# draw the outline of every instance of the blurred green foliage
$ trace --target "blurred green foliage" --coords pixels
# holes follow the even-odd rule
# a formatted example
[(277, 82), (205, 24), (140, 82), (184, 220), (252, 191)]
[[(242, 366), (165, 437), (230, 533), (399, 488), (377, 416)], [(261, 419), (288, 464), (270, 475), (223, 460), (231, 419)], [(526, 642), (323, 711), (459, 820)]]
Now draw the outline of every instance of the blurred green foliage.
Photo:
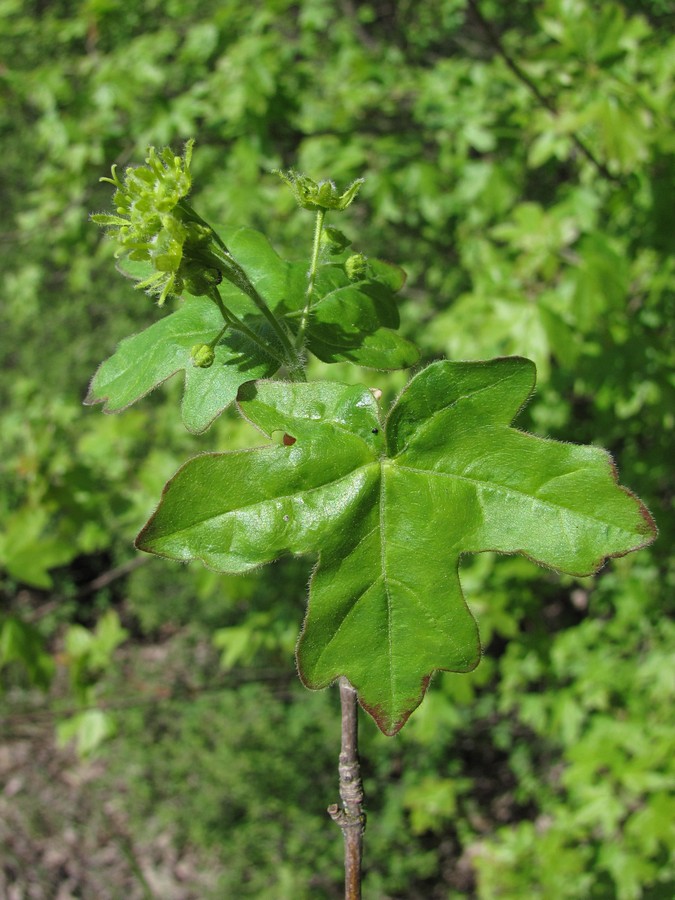
[[(54, 671), (83, 664), (63, 650), (74, 627), (96, 638), (100, 618), (114, 608), (130, 636), (124, 651), (132, 654), (160, 641), (190, 656), (186, 674), (154, 671), (155, 682), (201, 688), (219, 677), (216, 651), (204, 651), (214, 634), (225, 668), (251, 666), (292, 673), (292, 635), (300, 624), (308, 568), (292, 559), (257, 577), (222, 579), (206, 571), (151, 562), (97, 589), (96, 578), (132, 560), (131, 541), (167, 478), (191, 450), (249, 446), (257, 437), (228, 412), (203, 438), (186, 435), (176, 418), (176, 383), (117, 418), (79, 406), (95, 367), (124, 336), (154, 321), (159, 311), (114, 272), (111, 251), (87, 216), (108, 206), (109, 190), (97, 182), (111, 165), (141, 162), (148, 144), (176, 146), (195, 136), (193, 205), (209, 220), (264, 228), (284, 256), (308, 258), (312, 225), (268, 171), (291, 166), (317, 179), (330, 175), (339, 185), (367, 176), (358, 201), (346, 212), (344, 230), (366, 255), (389, 258), (409, 272), (401, 316), (427, 357), (478, 358), (515, 352), (536, 360), (541, 387), (519, 422), (536, 433), (607, 446), (614, 454), (624, 481), (646, 500), (662, 532), (653, 549), (613, 563), (594, 581), (555, 577), (523, 560), (480, 555), (462, 565), (468, 600), (480, 618), (486, 657), (474, 674), (437, 676), (425, 702), (400, 737), (389, 741), (364, 725), (363, 750), (370, 804), (365, 891), (371, 897), (671, 898), (675, 887), (673, 685), (672, 441), (675, 424), (672, 81), (675, 62), (672, 15), (666, 2), (558, 0), (468, 3), (463, 0), (344, 2), (143, 0), (130, 6), (114, 0), (0, 0), (0, 103), (3, 291), (0, 315), (2, 429), (0, 433), (0, 658), (7, 710), (20, 692), (47, 685)], [(120, 734), (98, 751), (118, 757), (139, 834), (167, 822), (179, 840), (207, 849), (222, 878), (221, 896), (339, 896), (339, 842), (322, 811), (333, 798), (338, 710), (332, 692), (308, 695), (282, 684), (241, 688), (200, 700), (112, 713)], [(92, 699), (131, 687), (111, 650), (103, 665), (81, 675)], [(401, 379), (363, 373), (363, 382), (393, 394)], [(96, 743), (106, 729), (91, 718), (81, 740)]]

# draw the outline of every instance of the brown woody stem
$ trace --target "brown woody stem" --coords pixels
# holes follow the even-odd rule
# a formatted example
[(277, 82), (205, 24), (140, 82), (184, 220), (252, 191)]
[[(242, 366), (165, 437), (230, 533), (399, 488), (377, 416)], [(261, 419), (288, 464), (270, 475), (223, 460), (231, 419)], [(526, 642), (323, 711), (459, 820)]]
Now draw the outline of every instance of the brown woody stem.
[[(556, 106), (550, 98), (543, 94), (535, 82), (529, 77), (525, 71), (507, 51), (497, 31), (489, 20), (483, 14), (479, 6), (478, 0), (468, 0), (469, 6), (481, 26), (489, 41), (511, 71), (532, 93), (541, 105), (547, 109), (555, 118), (559, 115)], [(621, 183), (621, 178), (610, 172), (606, 165), (597, 158), (581, 138), (573, 133), (569, 136), (578, 149), (596, 168), (603, 177), (612, 182)]]
[(340, 677), (339, 684), (341, 707), (341, 751), (339, 757), (339, 789), (341, 804), (332, 804), (328, 809), (329, 816), (342, 828), (345, 850), (345, 900), (361, 900), (361, 868), (363, 841), (366, 817), (363, 810), (364, 796), (358, 754), (358, 708), (356, 692), (346, 678)]

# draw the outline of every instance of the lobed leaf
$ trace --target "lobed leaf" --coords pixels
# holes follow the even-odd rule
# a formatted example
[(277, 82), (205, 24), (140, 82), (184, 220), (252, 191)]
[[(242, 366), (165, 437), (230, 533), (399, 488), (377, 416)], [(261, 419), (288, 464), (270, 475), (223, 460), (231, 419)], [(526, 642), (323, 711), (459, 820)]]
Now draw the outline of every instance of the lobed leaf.
[(250, 383), (241, 388), (238, 401), (243, 414), (267, 436), (281, 430), (296, 441), (252, 450), (203, 455), (187, 463), (168, 484), (159, 507), (138, 537), (139, 548), (180, 560), (197, 559), (222, 572), (241, 572), (277, 558), (282, 552), (320, 554), (310, 585), (309, 606), (297, 651), (300, 676), (309, 688), (322, 688), (344, 674), (358, 691), (361, 703), (387, 735), (396, 733), (419, 703), (434, 670), (469, 671), (481, 659), (477, 628), (463, 596), (458, 573), (461, 554), (488, 550), (524, 554), (543, 565), (578, 575), (592, 574), (607, 557), (622, 555), (654, 540), (655, 526), (643, 504), (617, 482), (610, 457), (602, 450), (545, 440), (515, 430), (509, 425), (534, 388), (535, 369), (527, 359), (507, 358), (483, 362), (435, 362), (413, 378), (394, 405), (383, 427), (374, 397), (366, 388), (334, 384)]
[[(306, 286), (306, 263), (289, 262), (280, 257), (274, 249), (265, 235), (251, 228), (240, 228), (232, 230), (219, 229), (229, 252), (246, 273), (251, 282), (272, 311), (281, 316), (289, 312), (302, 308)], [(219, 286), (227, 306), (227, 298), (234, 298), (242, 296), (235, 286), (225, 281)], [(257, 311), (252, 301), (245, 298), (251, 312)]]
[(185, 371), (185, 387), (182, 405), (182, 417), (187, 430), (196, 433), (204, 431), (219, 414), (235, 399), (239, 386), (250, 379), (273, 374), (279, 366), (278, 362), (263, 352), (260, 347), (238, 332), (226, 332), (215, 347), (215, 361), (208, 369), (193, 366), (190, 351), (194, 344), (208, 342), (216, 338), (224, 325), (221, 315), (214, 303), (204, 297), (189, 297), (177, 311), (161, 319), (143, 331), (122, 341), (114, 354), (100, 366), (93, 378), (85, 403), (89, 405), (102, 402), (105, 412), (117, 412), (125, 409), (181, 370)]
[(419, 361), (419, 351), (414, 344), (397, 334), (399, 315), (393, 292), (402, 286), (405, 276), (399, 268), (376, 260), (369, 263), (374, 273), (373, 277), (355, 283), (351, 283), (340, 266), (324, 265), (319, 271), (315, 288), (318, 299), (312, 310), (312, 316), (308, 332), (308, 347), (317, 357), (328, 363), (347, 361), (367, 367), (386, 370), (410, 367)]

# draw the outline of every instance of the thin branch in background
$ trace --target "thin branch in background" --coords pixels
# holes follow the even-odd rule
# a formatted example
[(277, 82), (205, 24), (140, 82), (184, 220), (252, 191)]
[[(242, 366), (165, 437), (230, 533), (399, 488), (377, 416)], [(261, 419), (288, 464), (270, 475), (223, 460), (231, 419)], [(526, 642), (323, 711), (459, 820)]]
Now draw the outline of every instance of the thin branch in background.
[[(139, 554), (126, 562), (112, 569), (106, 571), (81, 587), (75, 595), (75, 599), (79, 600), (92, 594), (119, 579), (125, 577), (137, 569), (152, 561), (153, 557)], [(63, 596), (57, 596), (28, 612), (24, 619), (29, 622), (35, 622), (50, 614), (59, 608), (63, 602)], [(19, 604), (29, 605), (38, 601), (38, 595), (28, 589), (22, 589), (16, 594), (16, 599)]]
[(103, 573), (83, 587), (77, 595), (80, 596), (95, 592), (108, 585), (114, 581), (129, 574), (133, 571), (149, 562), (153, 558), (139, 553), (138, 556), (132, 558), (126, 562), (114, 568)]
[[(542, 93), (538, 86), (505, 49), (500, 36), (489, 20), (485, 18), (481, 11), (477, 0), (468, 0), (468, 4), (474, 15), (480, 24), (488, 40), (511, 71), (530, 91), (543, 107), (547, 109), (554, 117), (558, 117), (558, 111), (552, 100)], [(622, 179), (611, 172), (604, 163), (599, 160), (585, 143), (575, 134), (570, 134), (571, 138), (578, 149), (596, 168), (603, 177), (612, 182), (622, 184)]]
[(246, 684), (265, 683), (275, 685), (270, 691), (271, 696), (279, 696), (287, 699), (290, 686), (294, 681), (294, 673), (285, 669), (242, 669), (229, 671), (220, 683), (200, 686), (185, 685), (173, 691), (161, 686), (153, 686), (151, 690), (113, 699), (102, 698), (89, 704), (71, 705), (60, 707), (46, 704), (41, 707), (18, 711), (3, 715), (0, 721), (0, 738), (8, 739), (12, 727), (44, 723), (51, 723), (62, 717), (66, 718), (91, 710), (114, 711), (122, 711), (171, 703), (189, 705), (193, 704), (195, 699), (207, 695), (215, 695), (236, 689)]
[(371, 52), (379, 49), (378, 43), (366, 30), (363, 26), (357, 15), (357, 11), (352, 0), (342, 0), (341, 5), (343, 16), (350, 22), (359, 41), (363, 45), (365, 49)]
[(146, 877), (136, 851), (133, 840), (119, 812), (109, 802), (103, 805), (103, 812), (106, 818), (112, 834), (122, 854), (136, 878), (143, 895), (143, 900), (157, 900), (156, 896), (151, 887)]
[(364, 794), (362, 785), (358, 752), (358, 708), (356, 691), (343, 676), (339, 681), (341, 708), (341, 751), (339, 757), (339, 789), (341, 804), (333, 804), (327, 808), (331, 818), (342, 828), (345, 850), (345, 900), (361, 900), (361, 868), (364, 832), (366, 819), (363, 810)]

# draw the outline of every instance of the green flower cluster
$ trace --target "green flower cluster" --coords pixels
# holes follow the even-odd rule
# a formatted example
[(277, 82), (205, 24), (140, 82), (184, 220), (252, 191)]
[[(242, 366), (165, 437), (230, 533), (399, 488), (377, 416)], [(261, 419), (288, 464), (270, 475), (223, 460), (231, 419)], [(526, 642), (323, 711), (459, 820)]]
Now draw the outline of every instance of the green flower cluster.
[(190, 166), (194, 141), (190, 140), (186, 144), (183, 157), (176, 156), (169, 147), (158, 152), (154, 147), (149, 149), (145, 166), (126, 169), (122, 181), (113, 165), (110, 178), (101, 178), (116, 188), (113, 199), (116, 215), (98, 214), (91, 217), (94, 221), (108, 228), (117, 241), (117, 256), (151, 263), (154, 272), (148, 277), (135, 286), (159, 297), (158, 304), (162, 306), (169, 294), (179, 294), (184, 290), (197, 295), (207, 293), (210, 286), (219, 282), (221, 278), (217, 260), (213, 253), (217, 240), (211, 228), (203, 222), (184, 200), (191, 188)]
[(340, 195), (335, 184), (329, 180), (317, 182), (290, 169), (287, 173), (275, 169), (273, 173), (278, 175), (290, 188), (299, 204), (302, 208), (314, 211), (323, 210), (344, 210), (351, 204), (357, 195), (365, 179), (357, 179)]

